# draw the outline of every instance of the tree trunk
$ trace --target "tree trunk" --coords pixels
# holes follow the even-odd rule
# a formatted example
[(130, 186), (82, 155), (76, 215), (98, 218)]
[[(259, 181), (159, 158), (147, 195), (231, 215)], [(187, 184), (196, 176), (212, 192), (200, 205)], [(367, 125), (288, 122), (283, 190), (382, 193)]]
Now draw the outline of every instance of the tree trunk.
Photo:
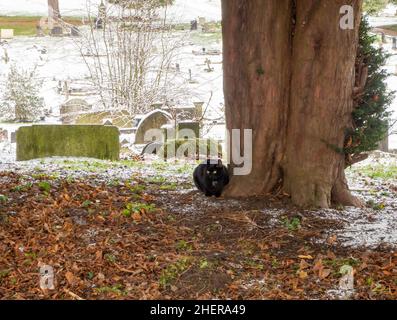
[(49, 14), (49, 18), (55, 20), (55, 21), (61, 18), (59, 4), (59, 0), (48, 0), (48, 6)]
[[(294, 204), (303, 207), (329, 207), (333, 201), (346, 205), (361, 205), (358, 201), (350, 195), (344, 174), (345, 155), (337, 151), (343, 149), (346, 129), (351, 125), (353, 102), (352, 98), (360, 16), (361, 0), (307, 0), (303, 1), (281, 0), (227, 0), (222, 3), (223, 14), (225, 95), (227, 129), (253, 129), (253, 172), (247, 176), (233, 176), (225, 195), (235, 197), (262, 195), (268, 193), (281, 186), (290, 195)], [(340, 29), (340, 8), (345, 5), (351, 5), (354, 10), (354, 30)], [(236, 165), (232, 161), (229, 168), (234, 169)]]
[(280, 163), (284, 154), (288, 108), (290, 76), (291, 35), (292, 23), (291, 15), (292, 5), (291, 0), (251, 0), (247, 1), (233, 0), (222, 1), (223, 19), (224, 55), (224, 81), (227, 129), (253, 129), (253, 169), (250, 175), (233, 177), (227, 193), (231, 196), (242, 196), (264, 194), (270, 192), (279, 182), (281, 175)]

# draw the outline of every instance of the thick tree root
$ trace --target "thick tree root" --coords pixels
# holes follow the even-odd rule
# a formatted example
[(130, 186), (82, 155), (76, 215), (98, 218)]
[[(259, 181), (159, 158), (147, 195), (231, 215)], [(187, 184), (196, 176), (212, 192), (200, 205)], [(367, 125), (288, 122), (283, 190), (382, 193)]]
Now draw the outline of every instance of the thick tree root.
[(342, 180), (339, 179), (332, 191), (332, 200), (333, 204), (337, 205), (348, 206), (363, 208), (365, 207), (365, 203), (360, 199), (352, 195), (345, 180), (346, 179)]

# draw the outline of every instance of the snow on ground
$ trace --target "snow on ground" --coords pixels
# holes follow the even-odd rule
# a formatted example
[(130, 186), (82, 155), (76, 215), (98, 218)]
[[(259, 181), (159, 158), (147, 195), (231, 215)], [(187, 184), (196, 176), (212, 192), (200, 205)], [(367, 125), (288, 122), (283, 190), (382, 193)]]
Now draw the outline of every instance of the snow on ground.
[[(349, 184), (353, 192), (367, 203), (367, 207), (362, 209), (349, 207), (345, 208), (302, 212), (302, 217), (314, 217), (331, 225), (321, 237), (317, 237), (312, 240), (318, 243), (329, 242), (330, 238), (335, 237), (335, 243), (344, 247), (362, 247), (375, 249), (380, 246), (397, 248), (397, 182), (396, 178), (397, 166), (397, 155), (375, 152), (367, 160), (347, 171)], [(36, 175), (49, 175), (56, 178), (71, 179), (83, 179), (91, 184), (104, 183), (119, 183), (130, 179), (135, 176), (141, 177), (147, 180), (153, 179), (177, 186), (174, 192), (183, 194), (194, 191), (192, 180), (192, 172), (196, 162), (181, 161), (164, 163), (154, 156), (149, 158), (144, 162), (135, 162), (127, 161), (111, 162), (92, 159), (74, 158), (50, 158), (14, 163), (0, 163), (0, 171), (11, 171), (29, 177)], [(181, 207), (176, 205), (175, 209), (184, 212), (194, 212), (199, 204), (211, 208), (239, 208), (244, 205), (245, 201), (218, 199), (220, 200), (207, 199), (197, 193), (192, 203), (186, 203)], [(258, 211), (271, 216), (269, 224), (274, 225), (282, 224), (285, 210), (264, 207)], [(389, 178), (380, 178), (366, 174), (366, 170), (386, 170), (395, 170)]]
[[(343, 222), (343, 227), (339, 230), (330, 230), (329, 236), (336, 235), (338, 240), (342, 246), (351, 247), (362, 247), (375, 248), (382, 245), (397, 247), (397, 155), (376, 151), (366, 160), (353, 166), (352, 169), (346, 170), (350, 188), (355, 195), (367, 202), (368, 208), (363, 209), (353, 208), (345, 208), (345, 210), (324, 210), (313, 213), (316, 215), (325, 219), (329, 219)], [(382, 177), (377, 172), (390, 173), (390, 178)]]
[[(345, 210), (320, 210), (312, 213), (322, 218), (341, 222), (343, 226), (336, 230), (330, 230), (330, 234), (318, 241), (323, 241), (334, 233), (342, 246), (364, 246), (374, 248), (384, 243), (397, 247), (397, 202), (396, 198), (397, 188), (395, 180), (371, 179), (357, 171), (368, 166), (397, 166), (397, 156), (376, 153), (367, 160), (355, 166), (357, 170), (348, 171), (349, 182), (354, 192), (376, 207), (363, 209), (349, 208)], [(59, 107), (65, 98), (56, 92), (57, 81), (70, 79), (81, 81), (89, 74), (73, 39), (44, 37), (40, 38), (17, 37), (4, 46), (13, 62), (28, 69), (38, 63), (38, 74), (44, 81), (43, 95), (48, 108), (52, 109), (56, 116), (59, 112)], [(156, 177), (159, 173), (157, 165), (149, 166), (145, 164), (134, 166), (121, 162), (117, 163), (88, 159), (46, 159), (15, 163), (15, 144), (0, 143), (0, 170), (13, 171), (22, 174), (29, 174), (33, 172), (55, 174), (61, 177), (86, 177), (95, 175), (98, 181), (105, 181), (117, 179), (124, 180), (143, 172), (148, 176)], [(198, 83), (190, 85), (195, 99), (207, 102), (213, 91), (213, 96), (210, 105), (211, 117), (215, 118), (222, 112), (223, 96), (222, 56), (210, 57), (213, 63), (214, 72), (210, 73), (204, 71), (206, 57), (193, 55), (191, 50), (199, 50), (203, 47), (221, 49), (221, 40), (207, 40), (201, 34), (198, 41), (191, 41), (180, 51), (179, 60), (182, 76), (187, 77), (191, 68), (193, 79)], [(176, 5), (171, 10), (173, 15), (181, 21), (189, 21), (202, 15), (209, 20), (220, 20), (220, 0), (177, 0)], [(0, 13), (4, 14), (47, 15), (47, 0), (18, 0), (8, 1), (0, 0)], [(172, 165), (160, 173), (172, 181), (191, 184), (190, 169), (185, 171), (184, 164)], [(83, 15), (85, 0), (60, 0), (61, 9), (64, 15)], [(373, 26), (397, 23), (397, 18), (377, 17), (370, 20)], [(224, 125), (214, 127), (209, 136), (219, 139), (224, 138)], [(388, 63), (387, 70), (394, 73), (397, 63), (397, 56), (392, 56)], [(0, 61), (0, 80), (4, 79), (9, 67)], [(391, 76), (388, 81), (391, 90), (397, 90), (397, 76)], [(14, 132), (20, 125), (0, 124), (1, 128)], [(277, 219), (281, 212), (264, 209), (264, 213), (272, 212), (272, 222), (277, 223)], [(390, 137), (390, 147), (397, 150), (397, 134)], [(393, 118), (397, 120), (397, 98), (391, 107), (394, 112)], [(211, 205), (226, 205), (222, 202), (215, 202)], [(386, 50), (391, 51), (391, 45), (385, 45)], [(57, 123), (56, 119), (50, 119), (49, 123)], [(45, 47), (46, 53), (40, 52)], [(0, 49), (0, 56), (4, 53)]]
[[(3, 46), (12, 60), (7, 66), (0, 58), (0, 81), (4, 79), (11, 64), (22, 65), (25, 69), (30, 69), (37, 64), (39, 77), (45, 82), (41, 93), (44, 97), (47, 108), (52, 110), (54, 115), (59, 114), (59, 106), (65, 101), (65, 97), (58, 94), (56, 90), (59, 81), (70, 80), (83, 82), (89, 74), (85, 64), (76, 45), (76, 40), (69, 38), (52, 38), (18, 37)], [(178, 61), (181, 67), (181, 77), (188, 78), (190, 68), (197, 84), (190, 84), (193, 100), (207, 102), (212, 95), (208, 118), (218, 118), (222, 115), (223, 97), (223, 79), (222, 56), (210, 57), (215, 72), (209, 73), (204, 71), (205, 67), (204, 60), (208, 57), (202, 56), (193, 56), (192, 50), (200, 51), (202, 47), (221, 50), (222, 46), (221, 40), (211, 39), (211, 34), (207, 34), (210, 40), (206, 41), (205, 35), (192, 36), (180, 53)], [(177, 21), (189, 21), (200, 16), (206, 17), (207, 20), (221, 20), (220, 0), (199, 0), (195, 1), (183, 0), (176, 0), (176, 4), (170, 9), (170, 14), (174, 16)], [(47, 0), (15, 0), (13, 1), (0, 1), (0, 10), (1, 14), (36, 15), (47, 15)], [(60, 0), (60, 6), (64, 15), (85, 15), (87, 0)], [(225, 129), (223, 125), (213, 127), (206, 136), (222, 140), (225, 135)], [(382, 25), (387, 21), (397, 23), (397, 19), (388, 17), (375, 17), (370, 20), (373, 25)], [(392, 56), (388, 63), (387, 70), (392, 73), (396, 71), (397, 56)], [(397, 91), (397, 76), (393, 76), (388, 79), (389, 88)], [(397, 133), (390, 137), (390, 149), (397, 149)], [(393, 119), (397, 119), (397, 98), (390, 108), (394, 112)], [(101, 1), (98, 0), (89, 0), (90, 5), (95, 5)], [(91, 104), (95, 104), (94, 97), (86, 97)], [(385, 45), (385, 49), (394, 53), (390, 45)], [(387, 13), (393, 12), (394, 7), (389, 7)], [(42, 54), (41, 49), (46, 49), (46, 53)], [(0, 56), (3, 54), (0, 47)], [(397, 130), (397, 125), (393, 130)]]
[[(3, 54), (2, 49), (7, 50), (10, 61), (7, 65), (0, 59), (0, 82), (4, 82), (11, 65), (16, 65), (30, 71), (37, 65), (36, 74), (43, 82), (41, 93), (45, 101), (46, 108), (52, 111), (52, 116), (59, 116), (60, 105), (66, 101), (66, 97), (57, 93), (58, 82), (69, 81), (74, 85), (84, 83), (89, 86), (87, 79), (89, 75), (88, 69), (80, 53), (78, 40), (66, 37), (61, 38), (45, 37), (17, 37), (0, 48), (0, 58)], [(192, 105), (192, 101), (201, 101), (210, 105), (206, 117), (212, 119), (218, 119), (223, 116), (223, 81), (222, 56), (210, 56), (194, 55), (191, 51), (199, 51), (203, 48), (221, 50), (222, 46), (221, 39), (214, 38), (207, 39), (205, 34), (197, 32), (186, 33), (186, 40), (175, 60), (180, 66), (180, 77), (189, 80), (189, 70), (192, 70), (192, 83), (187, 86), (191, 96), (191, 101), (175, 101), (180, 105), (188, 106)], [(225, 132), (224, 125), (216, 125), (204, 136), (220, 140), (224, 139)], [(84, 99), (90, 104), (96, 105), (98, 101), (97, 96), (80, 97)], [(208, 57), (212, 62), (213, 72), (205, 72), (206, 66), (205, 61)], [(8, 129), (10, 125), (0, 123), (0, 128)], [(54, 119), (50, 119), (48, 123), (54, 123)]]
[[(173, 18), (177, 19), (182, 22), (188, 22), (200, 16), (204, 17), (208, 20), (219, 21), (221, 20), (221, 0), (198, 0), (194, 1), (190, 0), (176, 0), (175, 5), (169, 8), (168, 14)], [(15, 15), (38, 16), (46, 16), (48, 12), (47, 0), (15, 0), (11, 1), (5, 0), (0, 0), (0, 13), (3, 15)], [(86, 14), (87, 2), (91, 7), (96, 7), (100, 4), (100, 0), (59, 0), (60, 6), (61, 14), (65, 16), (85, 16)]]

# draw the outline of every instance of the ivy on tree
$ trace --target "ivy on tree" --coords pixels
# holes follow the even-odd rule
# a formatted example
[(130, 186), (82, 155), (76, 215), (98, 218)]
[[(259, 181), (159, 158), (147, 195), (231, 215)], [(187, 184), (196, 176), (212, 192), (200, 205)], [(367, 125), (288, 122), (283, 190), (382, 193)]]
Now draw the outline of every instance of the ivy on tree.
[(387, 137), (389, 126), (390, 113), (388, 109), (394, 98), (394, 92), (388, 91), (386, 81), (389, 75), (383, 68), (390, 56), (381, 48), (377, 48), (373, 45), (376, 41), (376, 36), (370, 34), (370, 27), (366, 17), (363, 17), (359, 33), (359, 44), (356, 62), (356, 83), (354, 95), (354, 100), (353, 123), (352, 129), (348, 132), (345, 144), (345, 153), (347, 158), (346, 165), (351, 165), (364, 159), (363, 153), (375, 150), (383, 139)]

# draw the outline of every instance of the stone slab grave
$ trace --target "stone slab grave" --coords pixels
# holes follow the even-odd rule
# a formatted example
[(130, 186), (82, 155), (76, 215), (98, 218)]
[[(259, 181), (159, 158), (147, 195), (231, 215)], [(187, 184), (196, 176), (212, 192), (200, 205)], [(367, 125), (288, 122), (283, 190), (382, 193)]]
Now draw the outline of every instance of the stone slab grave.
[(111, 126), (89, 125), (34, 125), (32, 126), (19, 128), (16, 135), (17, 145), (17, 161), (24, 161), (41, 158), (58, 156), (61, 157), (85, 157), (106, 160), (119, 160), (120, 154), (119, 131), (117, 127)]

